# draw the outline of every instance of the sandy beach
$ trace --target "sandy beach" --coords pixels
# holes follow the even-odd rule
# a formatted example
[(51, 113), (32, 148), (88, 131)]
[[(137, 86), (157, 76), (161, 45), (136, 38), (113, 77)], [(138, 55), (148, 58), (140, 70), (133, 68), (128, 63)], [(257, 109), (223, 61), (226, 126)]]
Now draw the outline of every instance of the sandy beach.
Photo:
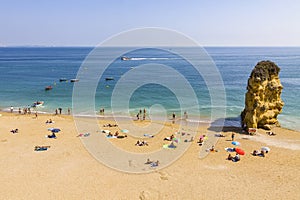
[[(282, 128), (274, 128), (275, 136), (268, 136), (264, 130), (259, 130), (255, 136), (241, 134), (238, 128), (225, 127), (222, 133), (226, 136), (220, 138), (215, 146), (218, 152), (210, 152), (205, 158), (199, 158), (199, 154), (205, 145), (201, 147), (197, 143), (199, 136), (208, 132), (209, 126), (201, 126), (197, 132), (197, 136), (183, 156), (166, 168), (160, 169), (154, 169), (149, 173), (141, 173), (137, 174), (121, 172), (110, 168), (97, 161), (86, 149), (81, 141), (85, 137), (78, 137), (78, 133), (72, 116), (56, 115), (39, 115), (37, 119), (32, 115), (23, 115), (7, 113), (1, 113), (0, 121), (1, 125), (0, 130), (1, 187), (0, 192), (1, 199), (135, 199), (227, 199), (231, 198), (246, 199), (299, 199), (300, 175), (299, 169), (300, 163), (300, 133)], [(128, 134), (128, 138), (110, 140), (113, 144), (127, 151), (139, 153), (151, 152), (165, 144), (163, 138), (171, 135), (176, 128), (166, 124), (160, 134), (153, 138), (146, 139), (149, 145), (141, 147), (135, 146), (136, 138)], [(223, 148), (228, 147), (234, 147), (231, 143), (231, 132), (235, 132), (235, 140), (241, 143), (241, 147), (246, 153), (238, 163), (227, 160), (228, 153)], [(249, 154), (255, 149), (259, 149), (263, 146), (267, 146), (272, 150), (264, 157), (253, 156)], [(51, 127), (59, 127), (62, 131), (56, 134), (57, 139), (46, 138), (45, 135), (51, 134), (47, 129)], [(45, 151), (34, 151), (34, 147), (38, 145), (51, 147)], [(113, 134), (119, 127), (107, 127)], [(56, 123), (53, 124), (44, 124), (50, 118)], [(100, 120), (100, 125), (114, 122)], [(20, 130), (14, 134), (9, 131), (16, 128)], [(100, 134), (95, 132), (89, 134)]]

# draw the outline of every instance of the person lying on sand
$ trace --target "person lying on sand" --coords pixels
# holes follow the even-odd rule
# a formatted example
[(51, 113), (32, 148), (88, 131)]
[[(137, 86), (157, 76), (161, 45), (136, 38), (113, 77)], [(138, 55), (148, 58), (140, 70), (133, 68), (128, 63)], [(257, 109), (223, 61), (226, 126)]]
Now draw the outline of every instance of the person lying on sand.
[(208, 151), (213, 152), (217, 152), (219, 151), (215, 149), (213, 144), (212, 147), (210, 149), (206, 149), (207, 152), (210, 152)]
[(152, 161), (148, 158), (146, 162), (145, 163), (145, 164), (149, 164), (152, 166), (150, 167), (155, 167), (159, 166), (160, 163), (158, 159), (157, 161)]
[(114, 135), (115, 136), (117, 137), (119, 134), (119, 132), (117, 130)]
[(234, 158), (230, 153), (227, 158), (227, 160), (232, 160)]
[(44, 123), (49, 124), (50, 124), (54, 123), (51, 118), (50, 120), (48, 120)]
[(144, 163), (146, 164), (150, 164), (154, 162), (155, 161), (152, 161), (148, 158), (146, 162)]
[(152, 166), (150, 167), (156, 167), (160, 165), (158, 164), (160, 164), (158, 160), (156, 162), (152, 162), (150, 165)]
[(51, 147), (49, 146), (35, 146), (35, 149), (33, 150), (38, 151), (44, 151), (48, 149), (49, 148)]
[(258, 154), (258, 156), (265, 157), (265, 152), (262, 150), (260, 154)]
[(148, 143), (146, 141), (142, 140), (143, 141), (138, 140), (135, 145), (138, 146), (146, 146), (144, 145), (148, 146)]
[(240, 155), (237, 153), (232, 159), (233, 162), (237, 162), (240, 161)]
[(109, 132), (107, 136), (110, 137), (112, 137), (113, 136), (111, 132)]
[(49, 135), (46, 137), (50, 138), (52, 138), (56, 139), (56, 136), (54, 132), (53, 131), (52, 135)]
[(216, 137), (225, 137), (225, 134), (224, 136), (221, 132), (220, 134), (215, 134)]
[(172, 141), (174, 137), (173, 133), (170, 137), (167, 137), (163, 139), (167, 141)]
[(274, 136), (277, 135), (273, 132), (269, 132), (271, 131), (267, 132), (266, 133), (270, 136)]
[(252, 153), (253, 156), (258, 156), (259, 154), (257, 150), (254, 150)]
[(105, 125), (102, 126), (105, 127), (117, 127), (119, 125), (115, 124), (111, 124), (109, 123)]
[(14, 129), (9, 132), (12, 132), (13, 134), (18, 133), (18, 129)]

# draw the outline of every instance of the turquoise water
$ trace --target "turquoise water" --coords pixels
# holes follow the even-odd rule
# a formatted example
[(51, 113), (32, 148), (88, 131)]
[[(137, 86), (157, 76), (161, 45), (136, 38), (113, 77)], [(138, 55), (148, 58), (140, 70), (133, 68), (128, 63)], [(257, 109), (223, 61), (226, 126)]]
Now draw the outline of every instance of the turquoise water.
[[(56, 108), (61, 107), (65, 113), (68, 108), (72, 108), (72, 99), (73, 85), (81, 83), (59, 82), (60, 77), (69, 79), (76, 78), (77, 72), (85, 58), (93, 48), (28, 48), (10, 48), (0, 48), (0, 109), (7, 110), (11, 105), (15, 108), (27, 106), (38, 100), (46, 102), (43, 106), (36, 109), (41, 112), (53, 113)], [(272, 60), (281, 67), (280, 77), (283, 87), (282, 98), (285, 103), (283, 111), (279, 118), (283, 127), (300, 130), (300, 105), (298, 104), (300, 96), (300, 48), (258, 47), (207, 47), (206, 50), (215, 63), (222, 77), (226, 92), (226, 116), (232, 119), (235, 125), (239, 125), (238, 117), (244, 106), (244, 97), (246, 90), (247, 79), (256, 63), (261, 60)], [(186, 78), (196, 93), (199, 103), (201, 116), (208, 117), (212, 106), (210, 97), (205, 82), (189, 65), (185, 60), (171, 53), (162, 51), (158, 49), (144, 49), (132, 52), (125, 55), (136, 59), (124, 61), (118, 58), (112, 63), (101, 78), (95, 94), (95, 111), (105, 107), (105, 112), (108, 116), (111, 111), (111, 96), (115, 85), (124, 73), (141, 65), (150, 64), (162, 64), (171, 66)], [(175, 94), (167, 88), (155, 83), (151, 83), (138, 88), (131, 96), (129, 104), (130, 115), (135, 115), (142, 107), (147, 109), (154, 105), (159, 104), (164, 107), (169, 115), (173, 112), (180, 116), (180, 105)], [(101, 49), (103, 56), (100, 60), (110, 56), (114, 48)], [(197, 59), (198, 55), (190, 48), (184, 48), (186, 53)], [(193, 104), (184, 109), (190, 110), (189, 115), (191, 120), (197, 112), (193, 112)], [(133, 81), (140, 82), (147, 78), (147, 74), (141, 74)], [(167, 74), (160, 74), (164, 78), (173, 80), (176, 86), (176, 78)], [(91, 114), (85, 111), (84, 101), (81, 106), (82, 116)], [(49, 91), (43, 90), (47, 85), (52, 85), (53, 89)], [(103, 77), (114, 77), (113, 81), (105, 81)], [(121, 110), (117, 114), (122, 116), (127, 114)]]

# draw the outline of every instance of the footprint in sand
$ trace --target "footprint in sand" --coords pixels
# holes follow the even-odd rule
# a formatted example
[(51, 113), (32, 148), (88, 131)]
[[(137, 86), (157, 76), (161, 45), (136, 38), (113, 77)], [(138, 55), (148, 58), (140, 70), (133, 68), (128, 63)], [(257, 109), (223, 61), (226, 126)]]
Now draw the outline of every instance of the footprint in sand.
[(168, 180), (168, 175), (169, 177), (168, 173), (164, 172), (158, 172), (160, 176), (160, 179), (163, 180)]
[(139, 199), (142, 200), (155, 200), (161, 199), (160, 197), (160, 193), (158, 191), (152, 190), (154, 191), (142, 191), (139, 196)]

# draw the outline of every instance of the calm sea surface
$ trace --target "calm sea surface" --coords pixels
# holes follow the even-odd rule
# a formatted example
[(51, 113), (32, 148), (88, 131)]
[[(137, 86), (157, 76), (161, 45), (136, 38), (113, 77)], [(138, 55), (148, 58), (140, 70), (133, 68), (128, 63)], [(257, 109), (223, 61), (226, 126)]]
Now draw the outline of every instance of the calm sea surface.
[[(35, 109), (41, 112), (53, 113), (56, 108), (61, 107), (65, 113), (68, 108), (72, 108), (72, 98), (73, 86), (80, 83), (60, 82), (60, 78), (72, 79), (76, 78), (78, 70), (87, 55), (91, 52), (92, 48), (60, 48), (1, 47), (0, 52), (0, 108), (7, 111), (10, 106), (16, 108), (29, 106), (36, 101), (45, 101), (44, 105)], [(247, 80), (256, 63), (262, 60), (270, 60), (274, 62), (281, 68), (280, 77), (283, 87), (282, 98), (285, 103), (283, 112), (278, 116), (282, 126), (288, 128), (300, 131), (300, 48), (266, 47), (209, 47), (205, 49), (212, 58), (222, 77), (226, 92), (226, 117), (230, 118), (232, 125), (239, 125), (238, 117), (244, 106), (244, 97), (246, 90)], [(157, 109), (156, 114), (160, 115), (159, 111), (162, 106), (170, 116), (173, 111), (179, 115), (184, 110), (189, 110), (189, 119), (197, 118), (195, 113), (200, 112), (203, 119), (208, 118), (212, 106), (210, 96), (204, 80), (179, 57), (167, 52), (152, 48), (139, 50), (125, 54), (134, 59), (123, 62), (119, 57), (108, 68), (99, 82), (95, 95), (95, 110), (99, 112), (99, 108), (104, 108), (107, 115), (111, 115), (111, 96), (114, 90), (115, 84), (119, 81), (123, 74), (141, 65), (148, 64), (161, 64), (170, 66), (177, 70), (190, 83), (196, 94), (200, 109), (193, 113), (193, 105), (185, 108), (180, 108), (180, 103), (173, 92), (166, 87), (154, 83), (150, 83), (138, 88), (132, 93), (128, 107), (129, 113), (133, 116), (142, 108), (148, 109), (154, 105), (161, 105), (152, 108)], [(147, 74), (142, 73), (132, 81), (141, 82), (147, 78)], [(109, 56), (115, 48), (103, 48), (101, 54)], [(171, 75), (161, 73), (162, 79), (174, 80), (176, 86), (176, 78)], [(192, 48), (185, 48), (185, 53), (198, 59)], [(82, 115), (90, 115), (85, 110), (85, 103), (83, 102), (80, 109)], [(121, 116), (126, 116), (126, 112), (121, 109), (117, 114)], [(53, 89), (45, 92), (45, 86), (52, 85)], [(107, 82), (104, 77), (112, 77), (115, 79)]]

